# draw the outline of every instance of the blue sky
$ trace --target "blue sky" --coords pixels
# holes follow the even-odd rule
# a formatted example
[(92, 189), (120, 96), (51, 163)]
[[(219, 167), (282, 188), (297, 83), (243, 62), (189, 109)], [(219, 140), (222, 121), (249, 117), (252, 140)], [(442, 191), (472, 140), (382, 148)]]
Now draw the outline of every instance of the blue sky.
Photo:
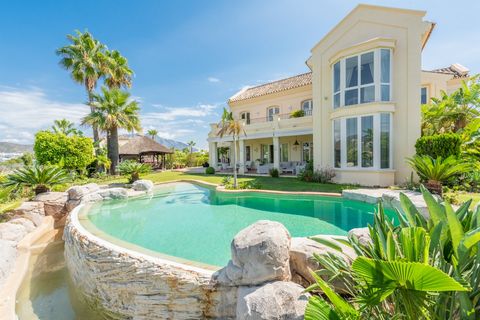
[[(209, 124), (217, 121), (226, 100), (242, 87), (257, 84), (308, 71), (305, 62), (313, 46), (359, 2), (355, 1), (272, 0), (214, 1), (134, 1), (119, 0), (75, 1), (26, 1), (5, 1), (0, 4), (0, 140), (32, 144), (34, 132), (50, 126), (53, 120), (65, 117), (77, 122), (89, 109), (83, 104), (86, 99), (84, 89), (69, 78), (69, 74), (59, 67), (55, 49), (67, 43), (65, 36), (76, 29), (89, 31), (110, 48), (119, 50), (128, 59), (135, 76), (131, 92), (141, 103), (144, 129), (156, 128), (163, 137), (184, 141), (195, 140), (198, 147), (205, 148)], [(442, 67), (457, 62), (466, 66), (476, 74), (480, 69), (480, 35), (477, 30), (480, 1), (393, 1), (367, 1), (372, 4), (427, 10), (427, 20), (436, 22), (437, 26), (424, 52), (422, 65), (426, 69)], [(82, 128), (87, 134), (90, 128)]]

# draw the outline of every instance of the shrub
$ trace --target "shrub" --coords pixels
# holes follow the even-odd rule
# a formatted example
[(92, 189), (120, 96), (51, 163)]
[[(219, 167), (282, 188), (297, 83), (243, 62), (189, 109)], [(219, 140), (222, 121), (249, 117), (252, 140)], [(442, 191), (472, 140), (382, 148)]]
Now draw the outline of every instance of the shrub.
[(304, 110), (296, 110), (294, 111), (290, 114), (291, 119), (292, 118), (296, 118), (303, 117), (305, 116), (305, 114)]
[(127, 160), (120, 163), (117, 168), (119, 173), (122, 175), (129, 176), (129, 183), (132, 183), (140, 179), (140, 174), (149, 173), (152, 169), (152, 168), (149, 164), (141, 163), (131, 160)]
[(462, 140), (460, 136), (456, 134), (448, 133), (443, 134), (439, 134), (430, 136), (423, 136), (417, 140), (415, 146), (417, 155), (423, 156), (427, 155), (435, 159), (441, 157), (445, 159), (451, 156), (459, 157), (461, 150)]
[(319, 170), (314, 171), (312, 177), (312, 182), (325, 183), (330, 183), (335, 176), (335, 171), (331, 168), (326, 167), (328, 168), (323, 168)]
[(215, 169), (212, 167), (208, 167), (205, 169), (205, 173), (208, 174), (215, 174)]
[(239, 189), (261, 189), (261, 183), (256, 180), (250, 180), (248, 181), (243, 181), (239, 182)]
[(50, 188), (56, 185), (64, 183), (70, 180), (70, 177), (67, 171), (55, 166), (51, 166), (33, 165), (35, 166), (21, 168), (16, 170), (7, 176), (5, 181), (0, 185), (3, 187), (12, 187), (17, 190), (18, 190), (24, 187), (32, 187), (37, 195), (41, 193), (50, 191)]
[(279, 170), (276, 168), (271, 168), (269, 171), (269, 175), (274, 178), (278, 178), (279, 176)]
[(91, 139), (87, 137), (73, 136), (68, 136), (47, 131), (41, 131), (36, 134), (35, 138), (34, 149), (36, 161), (41, 165), (53, 165), (62, 167), (66, 169), (81, 171), (84, 171), (89, 164), (93, 162), (95, 158), (94, 153), (93, 143)]

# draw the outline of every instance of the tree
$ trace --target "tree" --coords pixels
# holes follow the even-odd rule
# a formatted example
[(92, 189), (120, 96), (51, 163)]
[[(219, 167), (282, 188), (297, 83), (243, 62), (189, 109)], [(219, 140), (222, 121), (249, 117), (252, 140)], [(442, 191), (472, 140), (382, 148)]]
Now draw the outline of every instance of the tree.
[(147, 134), (154, 140), (156, 139), (154, 138), (158, 135), (158, 131), (155, 129), (151, 129), (147, 131)]
[(237, 143), (242, 133), (246, 135), (242, 125), (241, 121), (235, 119), (232, 112), (229, 112), (224, 108), (221, 121), (218, 125), (219, 129), (217, 135), (221, 137), (225, 135), (232, 135), (234, 151), (232, 156), (233, 160), (234, 168), (233, 173), (234, 171), (234, 180), (233, 187), (237, 189), (237, 168), (236, 157)]
[(193, 152), (193, 148), (196, 144), (195, 142), (191, 140), (191, 141), (187, 143), (187, 144), (189, 148), (190, 154)]
[(36, 195), (44, 192), (48, 192), (52, 186), (67, 182), (70, 177), (66, 171), (56, 166), (49, 166), (36, 165), (28, 167), (23, 167), (6, 176), (6, 181), (1, 184), (4, 187), (13, 187), (17, 189), (24, 187), (32, 187)]
[(132, 83), (132, 79), (133, 71), (129, 68), (128, 64), (128, 60), (120, 54), (120, 52), (116, 50), (110, 51), (107, 50), (105, 53), (106, 60), (104, 66), (103, 71), (105, 75), (105, 85), (111, 89), (118, 89), (124, 87), (130, 88)]
[(82, 120), (82, 124), (87, 124), (97, 127), (107, 133), (107, 144), (108, 156), (111, 161), (110, 173), (115, 174), (119, 159), (118, 129), (125, 129), (129, 131), (140, 131), (139, 105), (137, 101), (131, 100), (128, 92), (117, 89), (109, 90), (102, 86), (102, 94), (93, 94), (92, 99), (93, 111)]
[(54, 125), (52, 126), (52, 130), (56, 133), (61, 133), (67, 135), (67, 136), (72, 135), (79, 135), (79, 136), (83, 135), (83, 133), (75, 128), (74, 123), (66, 119), (62, 119), (60, 120), (54, 120)]
[[(97, 40), (87, 31), (83, 32), (76, 30), (76, 35), (67, 35), (70, 44), (56, 50), (57, 55), (61, 57), (60, 65), (70, 72), (72, 79), (76, 82), (84, 85), (88, 96), (88, 104), (91, 108), (91, 112), (95, 111), (94, 106), (92, 105), (94, 90), (98, 81), (104, 74), (102, 70), (105, 70), (106, 60), (104, 52), (105, 46)], [(99, 140), (98, 128), (95, 124), (93, 127), (93, 135), (94, 141), (96, 144)]]

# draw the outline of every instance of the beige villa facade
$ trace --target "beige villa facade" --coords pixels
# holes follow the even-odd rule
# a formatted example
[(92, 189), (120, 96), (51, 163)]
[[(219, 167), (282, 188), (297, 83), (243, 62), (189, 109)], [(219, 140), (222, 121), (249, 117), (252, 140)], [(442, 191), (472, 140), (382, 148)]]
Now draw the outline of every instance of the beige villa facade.
[[(228, 100), (228, 104), (235, 118), (243, 120), (245, 132), (237, 143), (237, 168), (240, 174), (268, 174), (269, 168), (277, 168), (284, 174), (296, 174), (305, 167), (305, 163), (313, 159), (314, 169), (333, 168), (336, 174), (335, 181), (341, 183), (354, 183), (371, 186), (385, 186), (403, 183), (411, 177), (411, 169), (405, 164), (405, 158), (415, 154), (415, 142), (420, 136), (421, 104), (439, 96), (442, 90), (448, 93), (458, 88), (468, 75), (468, 69), (458, 64), (445, 68), (429, 71), (421, 70), (422, 51), (427, 42), (435, 24), (424, 20), (425, 11), (409, 10), (366, 5), (358, 5), (311, 49), (311, 55), (307, 60), (308, 72), (288, 78), (242, 90)], [(232, 137), (217, 137), (218, 129), (216, 124), (212, 124), (209, 136), (210, 164), (217, 169), (227, 170), (232, 169), (233, 149)]]

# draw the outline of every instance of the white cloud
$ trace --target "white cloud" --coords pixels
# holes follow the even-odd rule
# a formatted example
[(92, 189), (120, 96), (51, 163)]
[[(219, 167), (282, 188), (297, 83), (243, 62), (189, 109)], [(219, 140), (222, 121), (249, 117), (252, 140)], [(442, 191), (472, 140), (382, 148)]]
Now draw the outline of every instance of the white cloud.
[(212, 83), (217, 83), (221, 81), (221, 80), (215, 77), (208, 77), (207, 80)]
[(170, 107), (164, 107), (158, 104), (153, 106), (164, 109), (164, 112), (153, 112), (145, 113), (143, 116), (144, 119), (151, 119), (160, 120), (171, 121), (175, 120), (179, 118), (187, 117), (191, 118), (192, 117), (196, 118), (210, 116), (213, 112), (217, 105), (203, 104), (193, 107), (174, 108)]
[(65, 118), (76, 123), (78, 125), (81, 119), (90, 110), (85, 104), (79, 104), (67, 103), (50, 99), (40, 88), (34, 88), (22, 89), (10, 87), (0, 87), (0, 141), (6, 141), (20, 143), (33, 143), (33, 136), (36, 131), (50, 127), (55, 119), (60, 119)]

